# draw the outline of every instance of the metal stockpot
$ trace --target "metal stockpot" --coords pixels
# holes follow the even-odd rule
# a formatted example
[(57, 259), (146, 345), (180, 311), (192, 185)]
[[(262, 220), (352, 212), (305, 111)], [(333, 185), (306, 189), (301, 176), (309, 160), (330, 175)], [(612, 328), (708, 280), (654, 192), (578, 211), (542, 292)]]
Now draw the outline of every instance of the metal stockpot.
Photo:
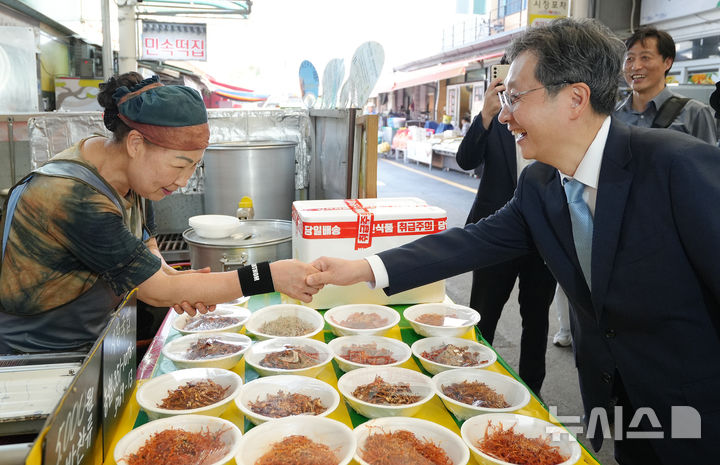
[(242, 220), (236, 233), (229, 237), (216, 239), (200, 238), (192, 228), (183, 231), (183, 238), (188, 243), (190, 251), (191, 265), (194, 270), (209, 266), (213, 272), (233, 270), (248, 264), (292, 258), (291, 241), (291, 222), (286, 220), (260, 220)]
[(296, 142), (280, 141), (250, 141), (230, 143), (214, 144), (206, 149), (203, 160), (205, 181), (204, 186), (204, 210), (206, 214), (219, 214), (235, 216), (239, 201), (246, 195), (252, 198), (255, 213), (254, 217), (260, 219), (291, 219), (291, 205), (295, 198), (295, 156)]

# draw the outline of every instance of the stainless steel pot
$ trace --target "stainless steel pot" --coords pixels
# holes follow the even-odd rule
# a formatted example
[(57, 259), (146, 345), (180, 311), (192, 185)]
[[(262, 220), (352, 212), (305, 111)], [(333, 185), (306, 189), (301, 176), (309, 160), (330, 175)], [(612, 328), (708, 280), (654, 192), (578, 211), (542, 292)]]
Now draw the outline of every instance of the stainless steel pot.
[(245, 196), (252, 197), (255, 215), (255, 219), (291, 219), (291, 206), (295, 198), (295, 152), (296, 142), (274, 141), (249, 141), (217, 144), (213, 144), (206, 149), (203, 160), (205, 181), (204, 186), (204, 210), (206, 214), (219, 214), (235, 216), (239, 201)]
[(291, 245), (291, 222), (286, 220), (260, 220), (242, 220), (237, 232), (229, 237), (217, 239), (200, 238), (192, 228), (183, 231), (183, 238), (189, 244), (191, 265), (193, 269), (208, 267), (214, 272), (231, 270), (236, 269), (247, 264), (291, 258), (292, 254)]

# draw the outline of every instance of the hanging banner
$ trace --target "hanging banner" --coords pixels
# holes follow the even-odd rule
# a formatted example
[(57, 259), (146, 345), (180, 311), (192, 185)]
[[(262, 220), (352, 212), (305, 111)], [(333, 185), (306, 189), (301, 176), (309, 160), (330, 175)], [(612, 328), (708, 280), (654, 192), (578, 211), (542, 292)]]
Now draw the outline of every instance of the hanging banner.
[(529, 0), (527, 8), (528, 19), (527, 22), (528, 26), (537, 25), (562, 17), (567, 17), (569, 14), (569, 0)]
[(200, 61), (207, 61), (206, 24), (191, 23), (174, 23), (150, 22), (142, 21), (142, 59), (162, 61), (167, 60)]

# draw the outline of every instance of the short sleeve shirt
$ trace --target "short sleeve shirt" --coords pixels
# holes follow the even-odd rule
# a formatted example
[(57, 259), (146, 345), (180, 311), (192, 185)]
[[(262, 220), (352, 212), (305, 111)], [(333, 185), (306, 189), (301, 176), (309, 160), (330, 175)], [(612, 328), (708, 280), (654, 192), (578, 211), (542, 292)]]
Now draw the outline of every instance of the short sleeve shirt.
[[(146, 247), (142, 240), (142, 229), (146, 217), (152, 218), (152, 212), (147, 212), (144, 199), (132, 191), (121, 200), (125, 209), (125, 216), (109, 198), (81, 181), (53, 176), (35, 175), (18, 201), (7, 242), (0, 278), (0, 294), (5, 310), (12, 313), (29, 315), (47, 311), (70, 302), (89, 290), (98, 279), (104, 279), (118, 296), (132, 290), (160, 269), (162, 261)], [(81, 142), (57, 155), (54, 159), (72, 159), (83, 163), (100, 176), (93, 166), (82, 159), (80, 153)], [(145, 227), (153, 234), (155, 228), (151, 221)]]

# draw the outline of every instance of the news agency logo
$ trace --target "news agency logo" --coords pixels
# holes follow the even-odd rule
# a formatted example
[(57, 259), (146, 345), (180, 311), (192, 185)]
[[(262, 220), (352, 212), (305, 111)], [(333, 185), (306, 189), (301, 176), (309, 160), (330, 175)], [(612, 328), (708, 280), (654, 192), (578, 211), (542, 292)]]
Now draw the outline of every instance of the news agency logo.
[[(597, 407), (592, 409), (587, 422), (587, 432), (579, 416), (561, 416), (557, 414), (557, 406), (549, 406), (549, 413), (566, 427), (567, 431), (576, 436), (584, 434), (586, 438), (591, 439), (600, 433), (604, 439), (622, 440), (627, 439), (701, 439), (701, 418), (699, 413), (695, 408), (688, 406), (671, 406), (671, 414), (669, 431), (667, 431), (668, 425), (662, 425), (653, 409), (648, 407), (636, 409), (629, 423), (627, 431), (623, 431), (622, 421), (623, 407), (619, 406), (614, 407), (613, 428), (609, 428), (611, 421), (606, 408)], [(552, 434), (553, 441), (559, 440), (559, 435), (566, 433), (556, 428), (548, 428), (547, 433)], [(644, 418), (653, 431), (637, 430)], [(569, 426), (576, 424), (580, 426)]]

